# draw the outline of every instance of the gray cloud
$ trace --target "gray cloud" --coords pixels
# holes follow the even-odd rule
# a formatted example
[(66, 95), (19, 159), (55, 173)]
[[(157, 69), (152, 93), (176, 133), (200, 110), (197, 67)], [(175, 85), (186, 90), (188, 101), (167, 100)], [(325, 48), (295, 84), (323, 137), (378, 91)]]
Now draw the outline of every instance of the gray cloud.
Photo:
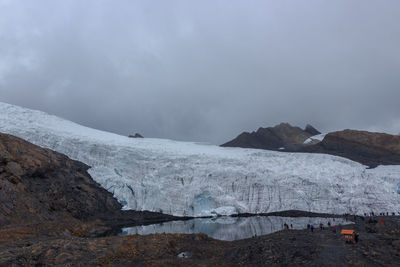
[(261, 126), (270, 126), (283, 121), (302, 126), (309, 122), (323, 131), (351, 128), (400, 133), (400, 2), (396, 0), (278, 1), (105, 1), (68, 1), (40, 0), (36, 1), (0, 0), (0, 101), (42, 110), (88, 126), (123, 134), (139, 132), (146, 136), (223, 143), (245, 130), (254, 130)]

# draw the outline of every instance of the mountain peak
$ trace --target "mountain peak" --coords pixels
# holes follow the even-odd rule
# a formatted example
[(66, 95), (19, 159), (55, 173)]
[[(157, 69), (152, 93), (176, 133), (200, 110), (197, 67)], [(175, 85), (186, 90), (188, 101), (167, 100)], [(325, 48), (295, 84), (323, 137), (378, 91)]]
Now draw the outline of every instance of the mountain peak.
[(312, 135), (317, 135), (322, 133), (320, 132), (315, 128), (312, 125), (308, 124), (307, 124), (304, 130), (306, 132), (310, 133)]
[[(222, 145), (223, 146), (227, 147), (231, 146), (235, 147), (252, 148), (259, 148), (273, 150), (282, 150), (282, 148), (288, 149), (292, 149), (297, 146), (303, 144), (305, 140), (314, 135), (313, 134), (301, 129), (300, 127), (290, 125), (289, 123), (285, 122), (286, 123), (281, 123), (272, 127), (263, 128), (261, 127), (255, 132), (248, 134), (243, 133), (238, 136), (234, 139)], [(314, 127), (313, 129), (319, 133)]]

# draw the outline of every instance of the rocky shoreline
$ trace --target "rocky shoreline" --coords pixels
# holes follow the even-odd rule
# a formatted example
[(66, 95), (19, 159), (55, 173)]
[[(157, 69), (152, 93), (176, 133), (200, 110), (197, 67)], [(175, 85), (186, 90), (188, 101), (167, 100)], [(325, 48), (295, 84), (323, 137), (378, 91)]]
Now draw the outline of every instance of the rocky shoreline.
[[(230, 242), (215, 240), (203, 234), (190, 235), (174, 234), (163, 234), (98, 237), (79, 237), (74, 233), (63, 232), (56, 236), (42, 234), (35, 237), (27, 235), (33, 228), (9, 228), (0, 230), (0, 266), (24, 266), (53, 265), (74, 266), (78, 265), (97, 266), (241, 266), (261, 266), (265, 265), (280, 266), (396, 266), (400, 260), (400, 218), (396, 216), (384, 217), (384, 224), (380, 223), (380, 217), (375, 218), (372, 222), (356, 217), (355, 224), (339, 226), (336, 233), (327, 228), (323, 230), (315, 229), (313, 233), (309, 230), (284, 230), (268, 235)], [(360, 235), (358, 244), (345, 244), (340, 233), (341, 228), (356, 230)]]

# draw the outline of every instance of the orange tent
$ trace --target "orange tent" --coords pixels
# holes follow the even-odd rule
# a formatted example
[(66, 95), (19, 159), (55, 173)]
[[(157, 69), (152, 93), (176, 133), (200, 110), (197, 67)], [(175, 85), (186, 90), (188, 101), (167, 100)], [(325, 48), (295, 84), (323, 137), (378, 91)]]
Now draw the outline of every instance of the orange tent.
[(353, 230), (347, 230), (343, 229), (341, 232), (341, 234), (348, 235), (353, 235), (355, 231)]
[(353, 243), (354, 245), (355, 241), (355, 231), (353, 230), (347, 230), (343, 229), (340, 233), (344, 235), (344, 240), (346, 243), (349, 242)]

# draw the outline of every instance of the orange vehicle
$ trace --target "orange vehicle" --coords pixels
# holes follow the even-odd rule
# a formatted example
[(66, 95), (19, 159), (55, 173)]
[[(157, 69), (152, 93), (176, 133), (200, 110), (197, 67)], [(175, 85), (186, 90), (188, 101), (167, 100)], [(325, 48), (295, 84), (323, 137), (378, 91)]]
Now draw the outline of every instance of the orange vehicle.
[(356, 243), (355, 236), (355, 231), (353, 230), (347, 230), (343, 229), (341, 232), (342, 235), (344, 235), (344, 239), (345, 243), (351, 243), (355, 244)]

